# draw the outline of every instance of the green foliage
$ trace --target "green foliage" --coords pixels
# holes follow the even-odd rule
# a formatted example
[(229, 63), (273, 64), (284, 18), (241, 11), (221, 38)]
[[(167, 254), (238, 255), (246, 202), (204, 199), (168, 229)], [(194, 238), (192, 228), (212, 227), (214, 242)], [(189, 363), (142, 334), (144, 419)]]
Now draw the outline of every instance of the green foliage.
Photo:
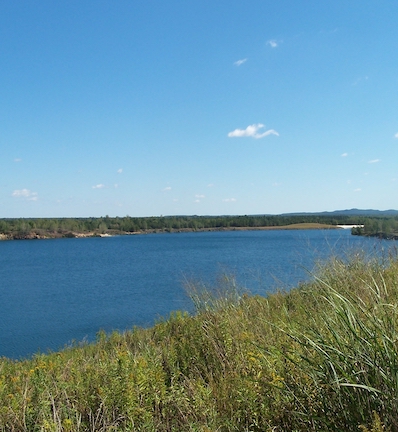
[(352, 234), (357, 235), (363, 235), (389, 239), (398, 239), (398, 217), (379, 217), (375, 218), (366, 218), (364, 224), (364, 228), (353, 228)]
[(380, 260), (366, 259), (359, 253), (347, 260), (334, 259), (319, 268), (312, 283), (303, 285), (287, 293), (279, 292), (265, 297), (251, 296), (240, 290), (233, 278), (226, 276), (214, 290), (195, 284), (188, 286), (197, 308), (195, 315), (177, 311), (147, 330), (138, 328), (125, 333), (99, 334), (96, 343), (86, 344), (20, 361), (0, 359), (0, 431), (287, 431), (398, 431), (396, 408), (398, 401), (398, 261), (391, 256)]
[[(208, 229), (213, 230), (249, 228), (254, 229), (264, 227), (280, 227), (295, 224), (303, 224), (308, 223), (330, 225), (335, 226), (339, 224), (362, 224), (366, 219), (372, 224), (374, 220), (361, 216), (335, 216), (307, 215), (275, 216), (259, 215), (257, 216), (179, 216), (134, 218), (129, 216), (112, 218), (108, 216), (97, 218), (54, 218), (48, 219), (44, 218), (30, 219), (0, 219), (0, 233), (11, 238), (21, 239), (26, 238), (61, 237), (74, 237), (79, 234), (90, 235), (131, 233), (152, 232), (194, 231)], [(390, 219), (386, 219), (383, 226), (391, 232), (396, 228), (388, 228)], [(362, 232), (352, 232), (356, 234), (362, 234)], [(370, 231), (366, 228), (366, 234)]]
[(375, 411), (374, 416), (373, 422), (370, 430), (366, 426), (362, 425), (359, 426), (362, 431), (367, 432), (381, 432), (385, 431), (385, 428), (383, 424), (380, 419), (380, 417)]

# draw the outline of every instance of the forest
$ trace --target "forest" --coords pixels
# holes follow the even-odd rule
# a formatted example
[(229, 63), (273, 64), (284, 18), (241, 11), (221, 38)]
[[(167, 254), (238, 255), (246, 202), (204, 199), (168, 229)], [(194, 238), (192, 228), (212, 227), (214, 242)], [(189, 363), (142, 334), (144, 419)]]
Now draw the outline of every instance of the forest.
[(373, 218), (374, 217), (366, 219), (363, 227), (357, 227), (352, 229), (352, 235), (360, 235), (377, 237), (387, 239), (398, 239), (398, 217), (383, 217)]
[(329, 225), (350, 224), (364, 224), (368, 219), (363, 216), (331, 216), (309, 215), (282, 215), (278, 216), (272, 215), (246, 215), (244, 216), (170, 216), (148, 217), (112, 217), (68, 218), (6, 218), (0, 219), (0, 233), (4, 238), (15, 239), (50, 237), (74, 237), (79, 234), (94, 235), (108, 234), (112, 235), (128, 233), (159, 232), (192, 231), (211, 229), (258, 228), (267, 227), (280, 227), (294, 224), (313, 223)]
[(383, 238), (394, 239), (398, 238), (398, 216), (336, 215), (331, 214), (327, 215), (312, 214), (293, 215), (249, 215), (227, 216), (190, 216), (118, 217), (60, 218), (6, 218), (0, 219), (0, 239), (24, 239), (114, 235), (137, 233), (164, 232), (197, 231), (205, 230), (258, 229), (269, 227), (285, 227), (297, 224), (319, 224), (327, 228), (339, 225), (364, 225), (351, 230), (353, 235), (375, 236)]

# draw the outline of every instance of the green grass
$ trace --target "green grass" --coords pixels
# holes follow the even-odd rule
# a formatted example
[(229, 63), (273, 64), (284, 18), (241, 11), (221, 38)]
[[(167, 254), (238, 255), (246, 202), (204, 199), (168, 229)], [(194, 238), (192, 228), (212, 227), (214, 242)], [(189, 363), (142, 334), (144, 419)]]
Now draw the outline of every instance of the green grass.
[(147, 330), (138, 328), (123, 334), (99, 334), (96, 342), (21, 361), (0, 359), (0, 431), (292, 431), (398, 431), (398, 260), (388, 256), (382, 260), (366, 259), (358, 253), (347, 260), (333, 259), (318, 268), (313, 282), (299, 287), (287, 293), (280, 292), (264, 297), (242, 294), (233, 279), (226, 277), (216, 290), (208, 290), (197, 284), (187, 287), (198, 309), (195, 315), (177, 312)]

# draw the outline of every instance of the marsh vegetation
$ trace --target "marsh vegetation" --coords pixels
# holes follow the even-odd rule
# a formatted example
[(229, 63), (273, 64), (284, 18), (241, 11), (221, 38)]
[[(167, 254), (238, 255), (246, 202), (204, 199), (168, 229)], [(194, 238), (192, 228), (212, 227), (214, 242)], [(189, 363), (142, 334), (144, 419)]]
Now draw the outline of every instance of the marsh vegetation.
[(177, 312), (148, 329), (137, 328), (124, 333), (98, 334), (96, 343), (71, 347), (65, 350), (18, 361), (3, 358), (0, 362), (0, 431), (319, 431), (358, 431), (359, 426), (365, 431), (398, 430), (397, 402), (398, 394), (398, 259), (390, 254), (382, 258), (367, 258), (358, 252), (346, 259), (333, 258), (325, 264), (320, 264), (311, 283), (304, 284), (288, 292), (279, 292), (263, 297), (242, 293), (234, 279), (226, 276), (217, 287), (206, 287), (194, 283), (187, 288), (196, 306), (196, 314)]

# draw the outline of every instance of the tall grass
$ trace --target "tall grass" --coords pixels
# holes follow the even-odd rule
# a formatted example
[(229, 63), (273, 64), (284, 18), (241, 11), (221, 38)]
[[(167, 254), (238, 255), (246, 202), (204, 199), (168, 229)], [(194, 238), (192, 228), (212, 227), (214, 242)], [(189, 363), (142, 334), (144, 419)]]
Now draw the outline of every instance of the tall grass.
[(313, 282), (302, 285), (286, 293), (280, 292), (264, 297), (243, 294), (233, 278), (224, 278), (219, 288), (210, 290), (196, 284), (188, 287), (198, 310), (195, 315), (178, 311), (149, 329), (135, 329), (125, 333), (99, 334), (96, 342), (21, 361), (0, 359), (0, 431), (359, 431), (398, 431), (398, 328), (397, 313), (398, 285), (398, 261), (393, 257), (387, 257), (382, 261), (354, 255), (348, 260), (332, 259), (317, 270)]
[[(303, 290), (309, 294), (314, 306), (306, 311), (310, 319), (303, 325), (290, 331), (289, 335), (300, 347), (299, 357), (289, 356), (293, 363), (301, 369), (311, 382), (311, 391), (316, 390), (318, 403), (314, 412), (302, 411), (302, 416), (311, 418), (328, 414), (321, 422), (327, 426), (327, 430), (347, 430), (349, 425), (355, 426), (366, 422), (374, 412), (387, 423), (392, 430), (398, 430), (397, 400), (398, 394), (398, 317), (397, 313), (398, 285), (398, 267), (396, 261), (389, 260), (387, 267), (378, 260), (367, 262), (357, 257), (348, 263), (334, 259), (321, 269), (314, 284)], [(299, 391), (304, 391), (303, 398), (312, 398), (302, 385)]]

